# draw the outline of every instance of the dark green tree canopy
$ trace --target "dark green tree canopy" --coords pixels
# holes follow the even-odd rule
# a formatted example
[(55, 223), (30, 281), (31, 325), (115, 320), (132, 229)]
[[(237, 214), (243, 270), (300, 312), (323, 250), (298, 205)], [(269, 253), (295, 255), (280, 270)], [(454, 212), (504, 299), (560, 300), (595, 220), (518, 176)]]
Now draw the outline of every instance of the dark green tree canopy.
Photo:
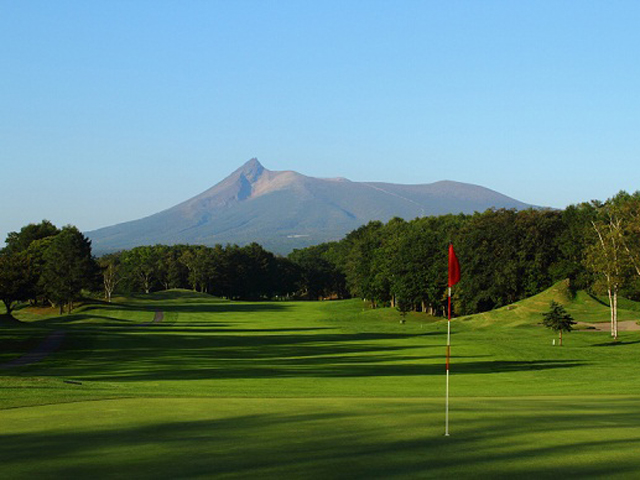
[(11, 316), (14, 306), (14, 302), (27, 300), (33, 296), (36, 280), (28, 255), (23, 252), (5, 252), (0, 255), (0, 298), (5, 306), (8, 316)]
[(59, 306), (62, 312), (63, 305), (69, 305), (70, 309), (73, 303), (80, 295), (81, 289), (95, 284), (99, 269), (91, 253), (91, 242), (75, 226), (66, 226), (53, 239), (44, 254), (45, 263), (40, 280), (42, 286), (48, 298)]
[(38, 224), (30, 224), (24, 227), (23, 226), (19, 232), (11, 232), (7, 235), (6, 242), (6, 251), (11, 252), (18, 252), (25, 251), (34, 241), (57, 235), (61, 231), (48, 220), (44, 220)]
[(543, 324), (548, 328), (556, 332), (569, 332), (573, 330), (573, 327), (576, 323), (571, 316), (562, 305), (554, 301), (550, 302), (550, 308), (548, 312), (543, 313)]

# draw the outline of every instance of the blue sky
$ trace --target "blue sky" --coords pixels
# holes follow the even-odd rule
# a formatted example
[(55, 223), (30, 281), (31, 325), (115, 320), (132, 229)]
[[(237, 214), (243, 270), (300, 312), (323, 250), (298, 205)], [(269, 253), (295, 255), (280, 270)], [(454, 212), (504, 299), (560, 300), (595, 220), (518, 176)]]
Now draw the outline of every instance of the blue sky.
[(294, 170), (310, 176), (402, 183), (428, 183), (446, 179), (482, 185), (528, 203), (558, 207), (593, 199), (606, 199), (622, 189), (635, 192), (640, 186), (640, 1), (355, 1), (251, 0), (225, 1), (62, 1), (0, 0), (0, 205), (0, 236), (46, 217), (58, 225), (73, 224), (86, 231), (152, 214), (193, 196), (215, 184), (253, 156), (270, 170)]

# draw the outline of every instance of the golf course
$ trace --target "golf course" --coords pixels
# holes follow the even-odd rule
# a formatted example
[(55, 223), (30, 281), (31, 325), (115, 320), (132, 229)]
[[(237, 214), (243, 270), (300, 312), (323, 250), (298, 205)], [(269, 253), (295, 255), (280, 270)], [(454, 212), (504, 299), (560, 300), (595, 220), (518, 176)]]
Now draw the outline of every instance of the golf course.
[[(452, 478), (538, 478), (579, 477), (634, 478), (640, 470), (640, 373), (637, 360), (640, 331), (624, 331), (615, 343), (608, 333), (578, 324), (560, 347), (552, 345), (556, 334), (540, 325), (541, 314), (552, 299), (564, 303), (577, 322), (607, 322), (609, 308), (583, 292), (571, 297), (560, 283), (540, 295), (489, 313), (453, 319), (452, 328), (450, 437), (444, 437), (444, 419), (446, 320), (411, 312), (403, 325), (396, 309), (370, 309), (359, 299), (329, 302), (232, 302), (180, 289), (86, 304), (68, 316), (24, 308), (16, 313), (22, 324), (2, 326), (0, 410), (0, 477), (6, 479), (31, 478)], [(620, 322), (640, 318), (639, 306), (629, 301), (620, 308)]]

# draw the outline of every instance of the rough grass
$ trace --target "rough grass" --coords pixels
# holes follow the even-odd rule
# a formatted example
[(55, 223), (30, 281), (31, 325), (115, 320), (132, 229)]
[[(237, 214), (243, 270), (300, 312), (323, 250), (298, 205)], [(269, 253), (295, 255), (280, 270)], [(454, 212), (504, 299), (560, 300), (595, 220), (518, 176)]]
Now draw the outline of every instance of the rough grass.
[[(519, 302), (485, 313), (462, 318), (463, 322), (471, 320), (476, 329), (499, 323), (503, 326), (514, 327), (541, 323), (542, 318), (541, 313), (549, 310), (550, 302), (554, 301), (563, 305), (576, 321), (588, 323), (610, 322), (610, 310), (606, 299), (599, 298), (591, 295), (584, 291), (579, 291), (574, 293), (570, 291), (566, 282), (560, 282), (544, 292)], [(636, 320), (640, 317), (640, 303), (625, 299), (619, 299), (619, 321)]]
[[(555, 335), (539, 324), (551, 300), (562, 301), (577, 321), (608, 321), (608, 308), (586, 294), (570, 297), (560, 284), (536, 297), (484, 315), (456, 319), (452, 322), (451, 437), (444, 438), (444, 362), (447, 321), (411, 313), (402, 326), (398, 312), (391, 309), (367, 310), (360, 301), (243, 303), (221, 301), (204, 295), (174, 291), (84, 306), (72, 315), (51, 316), (20, 310), (17, 315), (26, 322), (17, 328), (0, 325), (0, 363), (15, 358), (39, 343), (50, 332), (62, 329), (67, 333), (61, 350), (39, 363), (0, 372), (0, 478), (126, 477), (135, 478), (216, 477), (243, 478), (372, 478), (515, 477), (542, 478), (598, 476), (632, 478), (640, 466), (636, 453), (640, 440), (640, 371), (637, 366), (640, 332), (624, 332), (618, 343), (602, 332), (578, 331), (566, 335), (563, 348), (550, 345)], [(146, 326), (158, 309), (165, 312), (164, 322)]]

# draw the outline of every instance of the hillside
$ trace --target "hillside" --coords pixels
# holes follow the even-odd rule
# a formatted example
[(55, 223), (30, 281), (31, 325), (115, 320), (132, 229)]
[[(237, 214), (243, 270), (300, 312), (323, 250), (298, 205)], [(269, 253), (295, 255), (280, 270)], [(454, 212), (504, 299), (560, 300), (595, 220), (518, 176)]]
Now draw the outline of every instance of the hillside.
[[(550, 302), (554, 301), (563, 305), (568, 313), (578, 322), (577, 329), (584, 329), (588, 327), (584, 324), (607, 323), (603, 327), (607, 328), (610, 320), (610, 310), (607, 304), (583, 291), (571, 293), (565, 280), (534, 296), (504, 307), (491, 311), (470, 316), (462, 317), (459, 320), (475, 328), (485, 327), (491, 325), (499, 325), (513, 327), (542, 323), (542, 312), (548, 311)], [(640, 319), (639, 304), (628, 299), (622, 299), (618, 310), (619, 322), (635, 322)]]
[(449, 181), (442, 181), (429, 184), (408, 185), (374, 182), (353, 182), (343, 178), (325, 179), (309, 177), (293, 171), (271, 171), (263, 167), (257, 159), (252, 159), (216, 185), (202, 193), (173, 207), (145, 218), (87, 232), (96, 253), (100, 254), (147, 244), (176, 244), (180, 243), (209, 245), (232, 243), (243, 245), (254, 241), (277, 253), (287, 253), (294, 249), (342, 238), (345, 234), (372, 220), (387, 221), (395, 216), (410, 219), (422, 216), (452, 213), (471, 213), (493, 207), (523, 209), (530, 206), (484, 187)]

